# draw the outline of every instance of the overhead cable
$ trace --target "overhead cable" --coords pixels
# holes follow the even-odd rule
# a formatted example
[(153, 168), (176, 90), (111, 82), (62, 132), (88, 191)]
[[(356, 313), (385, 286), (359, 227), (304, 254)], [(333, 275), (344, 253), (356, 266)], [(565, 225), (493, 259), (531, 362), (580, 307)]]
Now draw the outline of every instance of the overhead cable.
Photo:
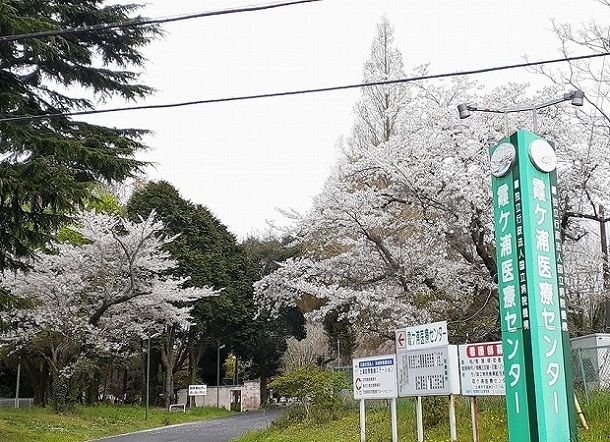
[(389, 80), (317, 88), (285, 91), (228, 97), (197, 100), (191, 101), (161, 104), (131, 106), (68, 112), (50, 113), (35, 115), (25, 115), (0, 118), (0, 122), (27, 121), (59, 117), (78, 116), (107, 113), (138, 110), (172, 108), (208, 104), (250, 100), (318, 93), (387, 85), (415, 82), (461, 76), (474, 75), (519, 68), (596, 58), (608, 56), (610, 52), (600, 53), (537, 61), (469, 70), (427, 75)]
[(201, 12), (197, 13), (180, 15), (170, 17), (146, 19), (147, 18), (137, 18), (121, 22), (96, 24), (94, 25), (63, 29), (48, 30), (44, 31), (20, 34), (0, 36), (0, 43), (14, 42), (32, 38), (45, 38), (59, 36), (73, 35), (83, 33), (98, 32), (103, 30), (112, 29), (160, 24), (188, 20), (199, 18), (239, 13), (253, 12), (303, 4), (324, 1), (322, 0), (298, 0), (296, 1), (277, 3), (273, 3), (212, 11)]

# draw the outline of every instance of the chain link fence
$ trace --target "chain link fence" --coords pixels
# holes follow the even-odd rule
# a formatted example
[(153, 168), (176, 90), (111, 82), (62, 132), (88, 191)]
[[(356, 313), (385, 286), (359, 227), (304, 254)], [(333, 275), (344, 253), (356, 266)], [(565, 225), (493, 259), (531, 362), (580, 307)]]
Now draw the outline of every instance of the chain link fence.
[(591, 396), (600, 391), (610, 391), (610, 346), (596, 346), (598, 347), (580, 348), (572, 349), (573, 363), (573, 372), (575, 388), (583, 393), (587, 405), (589, 405), (591, 400)]

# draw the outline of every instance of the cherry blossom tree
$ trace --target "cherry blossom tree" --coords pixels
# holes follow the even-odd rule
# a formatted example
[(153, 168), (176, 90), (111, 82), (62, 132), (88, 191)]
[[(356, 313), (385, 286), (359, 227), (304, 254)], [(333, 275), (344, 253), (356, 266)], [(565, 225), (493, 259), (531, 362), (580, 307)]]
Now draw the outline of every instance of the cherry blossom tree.
[[(605, 57), (590, 59), (574, 60), (560, 66), (542, 66), (534, 69), (555, 84), (567, 88), (576, 88), (584, 91), (587, 106), (574, 110), (573, 114), (574, 120), (582, 127), (583, 141), (580, 156), (575, 157), (570, 172), (574, 179), (570, 202), (563, 214), (563, 225), (569, 228), (573, 237), (578, 238), (597, 236), (596, 247), (590, 250), (600, 259), (603, 281), (594, 297), (597, 301), (597, 307), (593, 308), (588, 304), (576, 313), (582, 320), (583, 331), (594, 332), (610, 329), (610, 264), (608, 258), (608, 246), (606, 225), (610, 218), (607, 213), (610, 207), (610, 198), (607, 191), (608, 186), (607, 173), (599, 173), (603, 170), (607, 171), (610, 164), (606, 154), (610, 140), (610, 68)], [(610, 24), (595, 20), (577, 26), (553, 22), (553, 28), (558, 39), (560, 52), (565, 57), (581, 54), (602, 54), (608, 51), (610, 44)], [(604, 6), (610, 6), (610, 2), (606, 0), (598, 0)], [(596, 243), (587, 241), (587, 245), (591, 247)]]
[(77, 219), (75, 231), (83, 237), (83, 245), (53, 244), (51, 253), (39, 255), (27, 273), (20, 272), (3, 279), (2, 286), (13, 293), (20, 303), (4, 313), (2, 318), (9, 326), (2, 336), (2, 342), (6, 345), (25, 347), (42, 355), (49, 365), (52, 378), (52, 403), (57, 410), (63, 409), (69, 397), (69, 390), (75, 374), (86, 365), (87, 359), (95, 355), (126, 355), (131, 340), (143, 338), (152, 331), (169, 325), (185, 327), (189, 324), (191, 304), (201, 298), (220, 294), (209, 288), (182, 288), (187, 279), (175, 279), (168, 274), (175, 264), (163, 247), (175, 239), (161, 236), (162, 224), (154, 219), (154, 214), (137, 222), (131, 222), (116, 216), (85, 212)]
[[(544, 101), (564, 91), (552, 86), (535, 94), (529, 93), (527, 85), (511, 84), (486, 93), (479, 85), (466, 79), (452, 81), (424, 83), (394, 91), (399, 105), (391, 109), (392, 130), (387, 137), (365, 139), (359, 135), (362, 116), (357, 117), (354, 132), (344, 143), (337, 165), (309, 213), (296, 221), (295, 235), (304, 253), (302, 257), (285, 261), (277, 271), (258, 282), (256, 288), (259, 302), (272, 308), (297, 303), (308, 296), (318, 299), (320, 307), (309, 315), (316, 320), (340, 308), (346, 318), (363, 330), (389, 335), (394, 327), (439, 318), (452, 320), (459, 339), (477, 340), (497, 337), (499, 333), (495, 258), (488, 148), (505, 134), (502, 117), (482, 114), (463, 122), (457, 118), (456, 105), (464, 101), (499, 108)], [(582, 175), (575, 165), (582, 161), (588, 145), (582, 139), (582, 127), (566, 107), (547, 108), (539, 117), (539, 133), (558, 144), (561, 202), (564, 213), (578, 200), (574, 188), (582, 188)], [(375, 71), (369, 65), (385, 59), (375, 56), (382, 46), (379, 33), (373, 46), (374, 55), (367, 63), (369, 71), (383, 72), (382, 65)], [(511, 117), (511, 128), (530, 128), (529, 115)], [(609, 177), (606, 171), (593, 169), (590, 182), (603, 183)], [(564, 230), (566, 242), (578, 239), (567, 223)], [(381, 52), (396, 54), (391, 62), (402, 68), (399, 53), (392, 48)], [(365, 94), (361, 103), (365, 108), (370, 102)], [(389, 97), (393, 97), (392, 87), (384, 86)]]

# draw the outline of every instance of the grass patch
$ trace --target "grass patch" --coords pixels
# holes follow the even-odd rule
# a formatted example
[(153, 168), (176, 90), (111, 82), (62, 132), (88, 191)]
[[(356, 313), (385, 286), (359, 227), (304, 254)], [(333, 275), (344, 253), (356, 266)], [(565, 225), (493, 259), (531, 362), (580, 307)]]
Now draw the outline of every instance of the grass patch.
[(145, 411), (144, 407), (128, 406), (115, 406), (101, 405), (88, 407), (76, 407), (73, 412), (61, 414), (55, 414), (49, 409), (37, 407), (22, 409), (0, 409), (0, 441), (7, 442), (80, 442), (111, 435), (165, 426), (169, 425), (214, 418), (231, 414), (224, 409), (208, 408), (195, 408), (184, 413), (180, 412), (174, 412), (170, 413), (163, 409), (150, 408), (148, 421), (144, 421)]
[[(335, 413), (337, 418), (326, 420), (320, 419), (307, 422), (297, 422), (293, 419), (283, 419), (266, 431), (248, 433), (237, 441), (242, 442), (351, 442), (359, 440), (359, 419), (357, 406), (352, 402), (351, 406), (343, 408), (342, 413)], [(480, 439), (486, 442), (507, 442), (506, 417), (503, 398), (479, 398), (480, 424)], [(591, 429), (587, 432), (579, 428), (582, 442), (608, 442), (610, 438), (610, 394), (600, 394), (592, 399), (590, 406), (584, 405), (582, 399), (583, 410)], [(389, 404), (384, 401), (371, 402), (367, 409), (367, 442), (386, 442), (391, 439)], [(411, 399), (398, 399), (398, 428), (400, 441), (416, 441), (415, 401)], [(468, 399), (459, 396), (457, 403), (458, 441), (463, 442), (472, 442), (471, 423)], [(436, 425), (425, 428), (425, 440), (429, 442), (445, 442), (449, 440), (449, 429), (447, 420), (443, 419)], [(434, 405), (439, 406), (439, 401), (433, 401)], [(424, 398), (424, 410), (427, 404)]]

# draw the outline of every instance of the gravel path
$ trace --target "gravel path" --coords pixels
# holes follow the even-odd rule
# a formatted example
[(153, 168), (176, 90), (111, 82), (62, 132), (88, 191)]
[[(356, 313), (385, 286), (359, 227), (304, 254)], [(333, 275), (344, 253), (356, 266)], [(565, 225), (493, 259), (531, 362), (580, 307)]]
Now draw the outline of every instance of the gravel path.
[(227, 442), (239, 437), (249, 430), (263, 429), (268, 427), (274, 419), (280, 415), (283, 410), (272, 410), (242, 413), (226, 417), (210, 420), (205, 420), (192, 423), (170, 426), (162, 428), (100, 439), (95, 441), (114, 442)]

